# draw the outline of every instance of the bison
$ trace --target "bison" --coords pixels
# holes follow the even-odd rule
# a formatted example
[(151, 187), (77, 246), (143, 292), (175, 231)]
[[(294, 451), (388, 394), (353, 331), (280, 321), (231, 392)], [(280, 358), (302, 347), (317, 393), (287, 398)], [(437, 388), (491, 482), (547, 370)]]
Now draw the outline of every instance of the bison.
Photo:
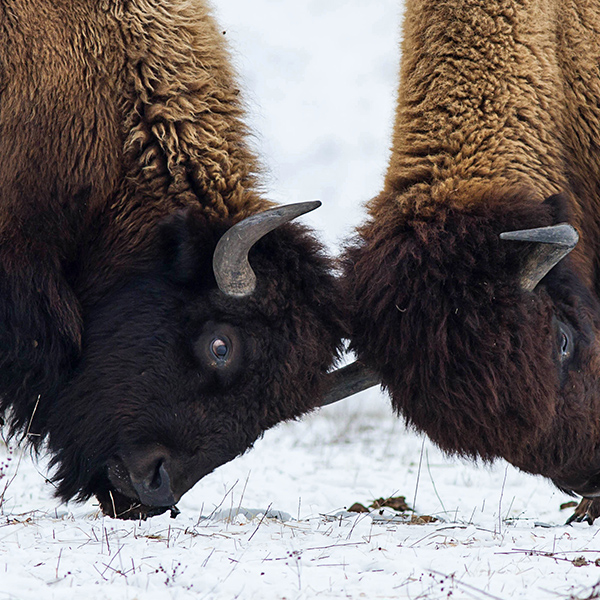
[(223, 37), (203, 0), (91, 0), (74, 4), (46, 0), (0, 2), (0, 375), (0, 410), (13, 434), (22, 433), (37, 449), (47, 447), (52, 454), (57, 496), (64, 500), (97, 497), (103, 512), (116, 518), (142, 518), (164, 512), (204, 475), (248, 449), (268, 427), (312, 409), (324, 389), (324, 377), (335, 359), (345, 327), (339, 284), (323, 248), (307, 228), (286, 223), (319, 203), (275, 207), (260, 194), (258, 161), (249, 146), (242, 103)]
[(585, 497), (573, 518), (591, 521), (600, 514), (600, 303), (600, 276), (600, 4), (583, 0), (447, 0), (406, 0), (399, 88), (392, 152), (382, 192), (368, 203), (369, 216), (346, 253), (345, 276), (348, 297), (352, 299), (352, 344), (360, 359), (380, 377), (397, 412), (447, 452), (487, 461), (502, 457), (523, 471), (548, 477), (562, 490)]

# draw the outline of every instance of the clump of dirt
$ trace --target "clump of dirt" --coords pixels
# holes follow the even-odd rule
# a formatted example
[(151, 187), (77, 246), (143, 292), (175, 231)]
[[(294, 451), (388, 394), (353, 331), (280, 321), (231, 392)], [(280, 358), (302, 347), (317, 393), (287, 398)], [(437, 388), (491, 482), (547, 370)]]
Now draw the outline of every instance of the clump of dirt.
[(399, 496), (397, 497), (390, 497), (386, 499), (382, 498), (373, 501), (369, 508), (378, 509), (385, 507), (388, 507), (400, 512), (414, 511), (406, 502), (405, 496)]
[(370, 512), (368, 508), (366, 508), (363, 504), (359, 503), (354, 503), (353, 505), (348, 508), (348, 512), (363, 513), (368, 513)]
[(440, 520), (439, 519), (433, 516), (429, 515), (412, 515), (410, 523), (415, 524), (422, 524), (438, 522)]
[(574, 566), (579, 567), (586, 566), (590, 564), (585, 557), (581, 556), (579, 556), (571, 561)]
[(396, 497), (380, 498), (373, 501), (368, 508), (358, 502), (355, 503), (347, 509), (349, 512), (364, 513), (368, 513), (378, 511), (383, 515), (383, 508), (390, 508), (400, 513), (413, 512), (408, 523), (415, 524), (421, 524), (437, 522), (439, 519), (429, 515), (417, 515), (411, 507), (407, 504), (405, 496), (398, 496)]

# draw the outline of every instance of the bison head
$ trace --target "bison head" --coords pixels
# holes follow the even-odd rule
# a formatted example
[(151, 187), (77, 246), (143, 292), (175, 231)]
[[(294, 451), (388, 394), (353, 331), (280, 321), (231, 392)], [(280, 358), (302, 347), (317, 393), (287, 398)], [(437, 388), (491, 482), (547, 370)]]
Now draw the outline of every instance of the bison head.
[(486, 460), (502, 457), (525, 470), (550, 477), (561, 487), (583, 493), (593, 492), (593, 477), (600, 469), (600, 424), (600, 352), (595, 334), (600, 328), (600, 306), (584, 282), (581, 258), (561, 260), (578, 241), (570, 226), (555, 226), (568, 217), (565, 197), (553, 197), (540, 204), (531, 201), (529, 193), (487, 193), (466, 205), (436, 204), (425, 198), (405, 199), (402, 205), (383, 199), (381, 205), (390, 208), (362, 228), (360, 241), (348, 251), (346, 273), (348, 295), (354, 297), (353, 344), (361, 360), (376, 371), (391, 394), (394, 407), (412, 424), (429, 435), (444, 450)]
[(338, 285), (320, 245), (302, 226), (283, 223), (315, 207), (315, 203), (269, 210), (234, 225), (207, 223), (204, 215), (191, 209), (174, 215), (161, 225), (161, 256), (140, 271), (130, 274), (99, 301), (86, 308), (82, 358), (73, 379), (58, 399), (47, 427), (55, 464), (58, 495), (64, 499), (97, 495), (104, 513), (123, 518), (139, 518), (164, 512), (202, 477), (247, 450), (264, 431), (282, 420), (294, 418), (314, 407), (322, 391), (322, 379), (336, 357), (343, 331)]

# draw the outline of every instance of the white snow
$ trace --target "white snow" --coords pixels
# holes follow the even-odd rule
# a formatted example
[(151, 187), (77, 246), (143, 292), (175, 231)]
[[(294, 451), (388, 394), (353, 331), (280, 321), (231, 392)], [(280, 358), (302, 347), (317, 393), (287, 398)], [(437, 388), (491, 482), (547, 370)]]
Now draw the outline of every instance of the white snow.
[[(284, 424), (267, 433), (251, 451), (202, 480), (180, 502), (181, 515), (175, 520), (165, 515), (143, 522), (122, 522), (100, 516), (94, 503), (61, 505), (52, 496), (52, 486), (45, 481), (46, 466), (0, 444), (0, 600), (124, 599), (135, 600), (206, 598), (277, 599), (348, 598), (468, 598), (585, 599), (599, 597), (600, 527), (562, 525), (571, 512), (558, 507), (570, 499), (542, 479), (526, 475), (501, 462), (489, 468), (443, 456), (430, 442), (405, 429), (379, 391), (372, 390), (296, 422)], [(401, 4), (396, 0), (305, 0), (220, 0), (216, 13), (232, 45), (257, 136), (255, 141), (269, 173), (266, 186), (269, 197), (285, 202), (319, 198), (325, 205), (306, 219), (321, 232), (334, 252), (364, 215), (362, 204), (379, 191), (386, 165), (395, 95)], [(349, 515), (343, 511), (356, 501), (368, 505), (374, 498), (403, 495), (419, 514), (439, 517), (437, 522), (417, 525), (390, 519), (391, 512)], [(263, 516), (280, 510), (283, 520)]]
[[(0, 490), (13, 473), (0, 514), (0, 599), (22, 600), (86, 598), (139, 600), (204, 598), (283, 599), (340, 598), (522, 598), (526, 599), (587, 598), (600, 577), (600, 528), (582, 524), (563, 526), (570, 511), (559, 511), (560, 504), (569, 499), (542, 479), (525, 475), (501, 462), (490, 469), (443, 457), (429, 442), (407, 431), (391, 413), (388, 403), (375, 390), (315, 413), (301, 422), (285, 424), (267, 433), (253, 450), (202, 480), (180, 503), (181, 515), (174, 520), (165, 515), (142, 522), (123, 522), (100, 516), (94, 504), (61, 506), (51, 497), (51, 486), (44, 482), (44, 466), (36, 468), (26, 455), (16, 470), (17, 452)], [(358, 501), (366, 505), (374, 498), (401, 495), (422, 514), (437, 516), (441, 521), (424, 525), (390, 521), (390, 509), (383, 514), (346, 514), (343, 509)], [(263, 516), (267, 510), (283, 512), (284, 521)]]

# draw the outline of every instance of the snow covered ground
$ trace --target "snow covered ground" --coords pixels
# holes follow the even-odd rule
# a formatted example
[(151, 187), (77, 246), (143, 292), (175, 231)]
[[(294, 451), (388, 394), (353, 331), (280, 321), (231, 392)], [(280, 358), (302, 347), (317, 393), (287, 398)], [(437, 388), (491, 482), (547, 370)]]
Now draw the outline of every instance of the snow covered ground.
[[(62, 505), (52, 498), (52, 486), (45, 482), (46, 467), (0, 444), (0, 600), (57, 600), (77, 598), (142, 600), (204, 598), (210, 599), (413, 598), (592, 599), (600, 595), (600, 526), (562, 525), (571, 512), (559, 506), (570, 499), (539, 478), (524, 475), (503, 463), (479, 467), (442, 456), (428, 441), (404, 429), (379, 391), (371, 390), (336, 406), (327, 407), (298, 423), (286, 423), (267, 433), (252, 451), (202, 480), (180, 503), (181, 514), (176, 520), (164, 515), (145, 522), (121, 522), (100, 516), (94, 503)], [(243, 81), (259, 151), (267, 168), (268, 196), (284, 202), (320, 198), (325, 205), (307, 218), (321, 232), (334, 251), (364, 215), (360, 205), (379, 190), (385, 168), (391, 128), (398, 57), (397, 45), (401, 7), (398, 0), (304, 0), (219, 0), (217, 13), (232, 45)], [(403, 495), (418, 514), (438, 517), (438, 521), (422, 524), (393, 520), (391, 511), (349, 515), (343, 511), (357, 501), (367, 505), (376, 498)], [(280, 519), (264, 517), (266, 510), (280, 511)]]
[[(36, 468), (30, 460), (15, 454), (1, 487), (9, 481), (0, 515), (0, 600), (58, 600), (78, 598), (143, 600), (209, 598), (227, 599), (398, 598), (503, 598), (543, 599), (590, 598), (600, 574), (600, 527), (581, 524), (566, 528), (563, 524), (570, 511), (560, 511), (559, 506), (568, 499), (541, 479), (524, 475), (501, 463), (492, 467), (477, 467), (445, 458), (426, 441), (406, 431), (377, 392), (367, 392), (344, 404), (327, 408), (301, 422), (285, 424), (269, 432), (252, 451), (204, 479), (180, 501), (181, 515), (174, 520), (165, 515), (143, 522), (122, 522), (100, 516), (94, 504), (60, 506), (51, 496), (51, 485), (44, 483), (44, 466)], [(368, 505), (374, 498), (401, 495), (421, 514), (441, 519), (425, 525), (390, 521), (391, 513), (348, 514), (343, 511), (357, 501)], [(260, 510), (256, 516), (236, 516), (239, 508)], [(283, 520), (263, 517), (267, 510), (283, 512)], [(0, 448), (0, 463), (7, 452)]]

